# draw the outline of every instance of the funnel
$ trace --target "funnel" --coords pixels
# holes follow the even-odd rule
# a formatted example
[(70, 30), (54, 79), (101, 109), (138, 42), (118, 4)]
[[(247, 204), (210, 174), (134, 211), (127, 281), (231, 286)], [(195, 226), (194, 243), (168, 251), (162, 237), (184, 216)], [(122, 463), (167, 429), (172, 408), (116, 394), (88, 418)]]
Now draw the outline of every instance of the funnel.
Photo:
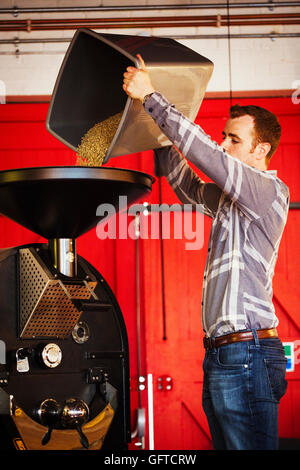
[(144, 109), (141, 103), (128, 97), (122, 89), (123, 74), (129, 65), (139, 67), (139, 62), (135, 54), (140, 53), (146, 63), (153, 85), (187, 117), (193, 121), (198, 112), (213, 70), (213, 62), (174, 40), (166, 38), (105, 34), (99, 34), (86, 28), (77, 30), (68, 49), (59, 72), (53, 92), (46, 121), (46, 128), (56, 138), (75, 151), (88, 130), (95, 125), (116, 114), (122, 113), (121, 121), (104, 159), (104, 164), (112, 157), (163, 147), (171, 144)]
[(120, 195), (127, 197), (127, 204), (130, 205), (144, 195), (149, 193), (154, 179), (147, 174), (135, 171), (103, 167), (38, 167), (0, 171), (0, 213), (41, 236), (47, 239), (75, 239), (95, 226), (101, 219), (96, 213), (99, 204), (112, 204), (117, 212)]

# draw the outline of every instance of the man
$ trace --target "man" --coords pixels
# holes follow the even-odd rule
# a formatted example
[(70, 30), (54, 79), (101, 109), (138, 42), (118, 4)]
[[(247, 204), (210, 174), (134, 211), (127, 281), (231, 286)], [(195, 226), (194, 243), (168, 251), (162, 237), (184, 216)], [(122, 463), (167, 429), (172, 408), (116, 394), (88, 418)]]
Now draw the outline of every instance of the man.
[[(142, 58), (138, 56), (141, 63), (141, 70), (130, 66), (124, 74), (123, 88), (128, 95), (143, 102), (145, 109), (175, 146), (156, 150), (160, 174), (164, 174), (182, 202), (203, 204), (205, 213), (213, 219), (203, 283), (202, 321), (205, 333), (204, 344), (206, 351), (204, 362), (203, 406), (207, 417), (215, 449), (276, 449), (278, 445), (278, 408), (280, 399), (286, 391), (286, 360), (281, 342), (277, 335), (276, 327), (278, 323), (272, 301), (272, 280), (280, 241), (287, 217), (289, 202), (289, 192), (287, 186), (277, 178), (276, 172), (267, 170), (268, 162), (278, 145), (281, 129), (276, 117), (268, 111), (254, 106), (243, 107), (233, 106), (223, 134), (224, 139), (220, 147), (196, 125), (186, 118), (158, 92), (154, 89)], [(189, 166), (184, 155), (215, 183), (204, 183)]]

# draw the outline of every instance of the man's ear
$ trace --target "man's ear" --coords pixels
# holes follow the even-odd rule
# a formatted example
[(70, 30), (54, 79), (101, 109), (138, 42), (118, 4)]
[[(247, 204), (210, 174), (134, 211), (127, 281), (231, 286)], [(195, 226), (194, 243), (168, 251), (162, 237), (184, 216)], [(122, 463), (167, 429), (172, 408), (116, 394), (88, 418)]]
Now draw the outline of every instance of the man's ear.
[(256, 148), (257, 159), (262, 160), (260, 159), (266, 158), (266, 157), (269, 152), (271, 148), (271, 144), (267, 142), (265, 143), (259, 143)]

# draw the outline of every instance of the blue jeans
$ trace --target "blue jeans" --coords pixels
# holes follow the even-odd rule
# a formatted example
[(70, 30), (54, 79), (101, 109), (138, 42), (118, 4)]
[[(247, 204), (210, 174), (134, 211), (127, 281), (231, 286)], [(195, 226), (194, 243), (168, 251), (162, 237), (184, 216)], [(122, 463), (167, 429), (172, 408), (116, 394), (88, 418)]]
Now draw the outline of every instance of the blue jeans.
[(286, 391), (287, 383), (285, 379), (286, 367), (286, 359), (281, 341), (277, 338), (258, 340), (254, 329), (255, 340), (250, 341), (234, 343), (206, 351), (203, 367), (204, 371), (203, 396), (203, 407), (209, 423), (214, 449), (219, 450), (274, 450), (278, 448), (278, 415), (279, 401)]

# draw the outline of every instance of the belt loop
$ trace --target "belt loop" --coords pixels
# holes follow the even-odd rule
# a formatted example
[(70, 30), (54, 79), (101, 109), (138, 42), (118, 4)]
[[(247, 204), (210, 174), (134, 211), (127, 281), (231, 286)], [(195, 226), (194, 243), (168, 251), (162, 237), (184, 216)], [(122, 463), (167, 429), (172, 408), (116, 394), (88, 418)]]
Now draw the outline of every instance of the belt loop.
[(255, 346), (257, 347), (261, 346), (260, 345), (256, 329), (252, 329), (253, 336), (254, 338)]
[(215, 337), (209, 337), (205, 336), (203, 339), (203, 344), (206, 351), (212, 351), (215, 347), (215, 343), (214, 341)]

